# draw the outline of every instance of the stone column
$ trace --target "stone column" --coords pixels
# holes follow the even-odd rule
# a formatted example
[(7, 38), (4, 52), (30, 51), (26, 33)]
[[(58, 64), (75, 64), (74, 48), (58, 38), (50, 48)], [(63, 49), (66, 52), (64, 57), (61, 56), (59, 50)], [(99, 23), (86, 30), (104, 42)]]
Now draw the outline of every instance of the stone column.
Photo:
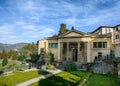
[(86, 59), (87, 57), (87, 62), (90, 62), (92, 58), (91, 59), (90, 52), (91, 54), (90, 46), (90, 42), (87, 42), (87, 55)]
[(76, 43), (78, 44), (78, 49), (77, 50), (78, 54), (77, 57), (77, 61), (80, 62), (80, 42)]
[(70, 60), (69, 53), (69, 42), (67, 42), (67, 60)]
[(62, 61), (63, 51), (63, 42), (60, 42), (59, 40), (58, 45), (58, 60), (59, 62)]
[(63, 42), (60, 42), (60, 61), (64, 60), (63, 59)]
[(58, 41), (58, 63), (60, 60), (60, 45), (61, 47), (60, 41)]
[(87, 52), (87, 46), (88, 42), (83, 43), (85, 44), (84, 47), (85, 51), (84, 52), (84, 62), (87, 62), (87, 54), (88, 50)]

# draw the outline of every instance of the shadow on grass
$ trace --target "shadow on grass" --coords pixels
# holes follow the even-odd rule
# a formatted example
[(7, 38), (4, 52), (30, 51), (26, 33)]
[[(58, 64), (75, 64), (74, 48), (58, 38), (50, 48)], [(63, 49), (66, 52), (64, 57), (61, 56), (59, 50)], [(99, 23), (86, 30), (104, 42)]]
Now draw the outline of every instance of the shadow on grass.
[(0, 75), (2, 75), (4, 73), (1, 69), (0, 71)]
[(60, 73), (47, 78), (39, 81), (38, 84), (38, 86), (78, 86), (79, 85), (82, 80), (83, 82), (83, 80), (88, 73), (86, 72), (74, 71), (70, 72), (66, 71), (64, 71)]
[[(77, 86), (77, 83), (72, 82), (63, 78), (59, 76), (54, 76), (56, 75), (53, 76), (48, 78), (44, 80), (39, 81), (39, 86)], [(71, 78), (69, 78), (73, 81), (75, 81), (75, 79)]]
[(38, 70), (38, 74), (43, 75), (49, 74), (51, 73), (44, 70)]

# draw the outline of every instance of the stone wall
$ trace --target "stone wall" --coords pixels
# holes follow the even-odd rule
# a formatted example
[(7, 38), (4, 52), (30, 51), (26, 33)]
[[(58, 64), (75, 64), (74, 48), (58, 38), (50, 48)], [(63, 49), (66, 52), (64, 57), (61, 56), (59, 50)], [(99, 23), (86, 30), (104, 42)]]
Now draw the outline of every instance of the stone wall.
[(115, 63), (112, 61), (100, 61), (95, 63), (94, 63), (92, 67), (90, 68), (92, 68), (92, 72), (96, 73), (109, 74), (117, 74), (117, 67), (116, 63)]

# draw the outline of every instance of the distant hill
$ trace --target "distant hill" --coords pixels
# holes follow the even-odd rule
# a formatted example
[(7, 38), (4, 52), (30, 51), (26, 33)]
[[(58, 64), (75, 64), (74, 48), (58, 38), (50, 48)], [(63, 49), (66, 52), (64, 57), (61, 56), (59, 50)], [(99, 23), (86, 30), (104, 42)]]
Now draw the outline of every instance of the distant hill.
[(6, 44), (0, 43), (0, 53), (4, 48), (6, 51), (13, 50), (19, 50), (25, 46), (26, 45), (30, 43), (22, 43), (10, 44)]

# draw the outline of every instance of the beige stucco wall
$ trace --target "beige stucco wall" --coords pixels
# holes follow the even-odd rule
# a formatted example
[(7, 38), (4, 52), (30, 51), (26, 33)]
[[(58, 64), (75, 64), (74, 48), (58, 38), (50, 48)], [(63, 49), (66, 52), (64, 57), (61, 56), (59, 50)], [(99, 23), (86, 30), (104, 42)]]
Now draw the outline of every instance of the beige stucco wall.
[[(58, 48), (49, 48), (49, 46), (47, 47), (48, 49), (48, 51), (54, 54), (55, 61), (58, 61)], [(56, 40), (48, 40), (48, 44), (51, 43), (58, 43), (58, 41)]]
[(40, 54), (40, 49), (43, 48), (44, 48), (44, 42), (45, 44), (46, 40), (39, 40), (38, 43), (38, 54)]
[(120, 57), (120, 44), (116, 44), (115, 47), (115, 57)]
[[(90, 57), (91, 55), (91, 61), (93, 61), (95, 56), (98, 56), (98, 52), (102, 52), (102, 55), (103, 57), (107, 55), (110, 55), (111, 44), (110, 43), (111, 39), (109, 38), (96, 38), (92, 40), (91, 43), (91, 52), (92, 50)], [(107, 48), (93, 48), (93, 42), (107, 42)]]
[(44, 39), (46, 40), (39, 40), (38, 47), (38, 54), (40, 54), (40, 49), (43, 48), (45, 52), (50, 52), (54, 54), (55, 61), (56, 60), (58, 60), (58, 48), (49, 48), (49, 43), (57, 43), (57, 40), (50, 40)]

